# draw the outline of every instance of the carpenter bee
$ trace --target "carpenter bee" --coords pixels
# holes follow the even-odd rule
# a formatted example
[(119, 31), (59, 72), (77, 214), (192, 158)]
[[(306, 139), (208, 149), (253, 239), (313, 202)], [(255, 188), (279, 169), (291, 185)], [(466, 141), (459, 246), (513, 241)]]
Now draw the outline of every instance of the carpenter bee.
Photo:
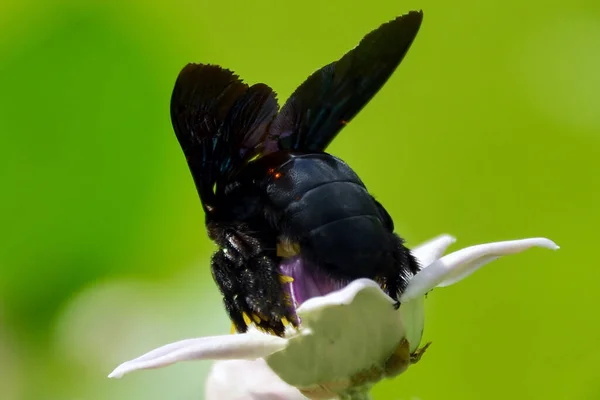
[(216, 65), (190, 64), (183, 68), (176, 81), (171, 100), (171, 115), (173, 127), (186, 159), (202, 203), (208, 235), (219, 246), (211, 261), (212, 274), (223, 296), (225, 307), (236, 330), (244, 333), (252, 323), (261, 330), (282, 336), (288, 323), (297, 326), (298, 320), (294, 310), (306, 299), (333, 291), (358, 278), (372, 278), (393, 298), (399, 298), (409, 279), (418, 269), (417, 261), (394, 232), (393, 220), (383, 206), (369, 194), (363, 182), (344, 161), (325, 152), (328, 145), (346, 124), (363, 108), (385, 83), (405, 56), (421, 25), (423, 12), (412, 11), (385, 24), (365, 36), (359, 45), (339, 59), (314, 72), (295, 91), (280, 110), (274, 91), (264, 84), (247, 85), (233, 72)]

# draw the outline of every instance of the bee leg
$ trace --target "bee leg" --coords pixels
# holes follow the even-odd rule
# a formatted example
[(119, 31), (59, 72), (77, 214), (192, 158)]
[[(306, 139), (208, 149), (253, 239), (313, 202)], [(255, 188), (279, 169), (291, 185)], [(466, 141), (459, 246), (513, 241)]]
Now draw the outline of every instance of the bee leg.
[(248, 326), (244, 320), (243, 311), (249, 307), (244, 303), (245, 297), (239, 295), (241, 290), (233, 262), (226, 257), (226, 253), (224, 249), (220, 249), (213, 255), (211, 263), (211, 268), (214, 281), (216, 282), (223, 296), (224, 305), (227, 312), (237, 331), (242, 333), (247, 331)]
[(259, 240), (243, 233), (229, 231), (223, 247), (212, 256), (212, 269), (213, 277), (223, 295), (225, 307), (238, 332), (246, 332), (249, 326), (253, 324), (262, 330), (283, 337), (286, 321), (296, 325), (297, 321), (289, 295), (284, 288), (279, 269), (280, 258), (276, 255), (275, 246), (271, 246), (272, 250), (268, 250)]
[(264, 330), (282, 337), (285, 330), (284, 321), (288, 320), (294, 323), (296, 320), (289, 296), (285, 290), (280, 278), (279, 263), (279, 258), (275, 256), (262, 253), (246, 261), (245, 266), (240, 276), (240, 280), (244, 285), (244, 290), (245, 300), (251, 311), (257, 327)]

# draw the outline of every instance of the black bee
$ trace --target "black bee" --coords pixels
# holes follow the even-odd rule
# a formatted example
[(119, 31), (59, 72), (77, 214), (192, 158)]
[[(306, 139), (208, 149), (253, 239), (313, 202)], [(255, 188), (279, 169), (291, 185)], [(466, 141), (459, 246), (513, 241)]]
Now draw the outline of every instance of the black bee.
[(323, 151), (338, 133), (382, 87), (405, 56), (421, 25), (423, 14), (414, 10), (387, 23), (365, 36), (359, 45), (338, 60), (314, 72), (293, 94), (280, 110), (273, 90), (265, 84), (246, 85), (232, 72), (215, 65), (189, 64), (178, 75), (171, 101), (171, 116), (174, 129), (187, 160), (205, 212), (208, 235), (220, 247), (212, 258), (212, 274), (223, 295), (226, 309), (236, 329), (244, 333), (251, 323), (268, 332), (283, 336), (287, 322), (297, 325), (295, 308), (305, 299), (334, 290), (357, 278), (373, 278), (393, 298), (397, 298), (418, 268), (416, 260), (395, 233), (392, 219), (383, 206), (371, 196), (358, 176), (345, 162)]

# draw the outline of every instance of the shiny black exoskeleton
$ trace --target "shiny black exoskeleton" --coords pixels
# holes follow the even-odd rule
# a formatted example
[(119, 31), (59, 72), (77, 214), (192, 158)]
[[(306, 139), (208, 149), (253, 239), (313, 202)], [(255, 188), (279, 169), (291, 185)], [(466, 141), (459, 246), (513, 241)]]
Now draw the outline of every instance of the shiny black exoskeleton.
[(212, 65), (190, 64), (182, 70), (175, 85), (171, 106), (173, 126), (186, 157), (205, 210), (208, 233), (220, 248), (212, 258), (213, 275), (223, 295), (226, 308), (237, 330), (245, 331), (250, 323), (278, 335), (283, 335), (285, 322), (297, 323), (289, 293), (283, 288), (286, 281), (279, 268), (283, 259), (294, 256), (302, 259), (303, 267), (317, 269), (332, 279), (344, 282), (363, 277), (374, 279), (395, 299), (418, 268), (416, 261), (394, 231), (392, 219), (382, 205), (373, 198), (355, 172), (343, 161), (324, 152), (328, 144), (382, 86), (400, 63), (416, 36), (422, 20), (422, 12), (411, 12), (385, 24), (365, 37), (358, 46), (339, 60), (315, 72), (293, 94), (280, 111), (273, 91), (264, 84), (246, 85), (230, 71)]

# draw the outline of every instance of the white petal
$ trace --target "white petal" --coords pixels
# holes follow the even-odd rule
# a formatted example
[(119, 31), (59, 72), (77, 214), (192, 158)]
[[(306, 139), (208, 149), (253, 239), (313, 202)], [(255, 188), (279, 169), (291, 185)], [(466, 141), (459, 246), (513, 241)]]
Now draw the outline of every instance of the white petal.
[(322, 297), (313, 298), (305, 302), (297, 311), (302, 321), (302, 330), (297, 334), (289, 338), (288, 347), (265, 358), (269, 366), (287, 383), (302, 389), (313, 387), (318, 384), (335, 382), (333, 390), (341, 390), (348, 385), (350, 376), (375, 366), (381, 366), (398, 346), (400, 341), (405, 337), (399, 311), (393, 308), (394, 301), (382, 291), (376, 283), (367, 279), (358, 279), (345, 288)]
[(558, 246), (550, 240), (545, 238), (532, 238), (528, 239), (492, 243), (473, 246), (458, 251), (445, 256), (418, 272), (411, 280), (407, 288), (401, 297), (400, 301), (404, 303), (417, 297), (422, 296), (432, 289), (437, 286), (446, 286), (456, 282), (464, 278), (472, 273), (485, 264), (498, 258), (505, 255), (518, 253), (535, 246), (558, 250)]
[(419, 296), (407, 302), (403, 302), (400, 307), (400, 317), (406, 332), (406, 338), (409, 343), (409, 350), (411, 353), (418, 349), (423, 334), (425, 314), (425, 296)]
[[(406, 302), (403, 302), (400, 308), (401, 319), (406, 332), (406, 338), (409, 343), (409, 349), (411, 353), (417, 349), (421, 341), (424, 328), (425, 309), (423, 295)], [(447, 234), (442, 234), (432, 239), (413, 248), (411, 252), (417, 259), (422, 270), (427, 267), (442, 256), (448, 247), (457, 240), (452, 236)]]
[(227, 359), (254, 359), (263, 357), (286, 347), (287, 340), (274, 336), (256, 333), (228, 335), (183, 340), (163, 346), (133, 360), (125, 362), (119, 366), (110, 374), (108, 378), (119, 378), (128, 373), (136, 370), (158, 368), (182, 361), (208, 359), (220, 360)]
[(426, 267), (441, 257), (449, 246), (457, 240), (453, 236), (446, 234), (442, 234), (432, 239), (413, 248), (411, 252), (418, 260), (421, 268), (425, 268)]
[(206, 383), (205, 400), (244, 400), (248, 399), (259, 400), (279, 400), (283, 399), (296, 400), (306, 400), (307, 398), (301, 394), (299, 390), (283, 382), (269, 367), (263, 358), (254, 360), (234, 360), (220, 361), (213, 364)]

